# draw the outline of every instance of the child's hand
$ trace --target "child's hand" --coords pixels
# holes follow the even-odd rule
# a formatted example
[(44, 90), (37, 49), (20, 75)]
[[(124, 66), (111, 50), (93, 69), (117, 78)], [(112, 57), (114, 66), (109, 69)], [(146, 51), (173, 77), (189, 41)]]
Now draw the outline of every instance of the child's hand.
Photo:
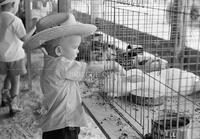
[(117, 62), (113, 61), (106, 61), (106, 65), (105, 63), (106, 67), (105, 65), (105, 70), (114, 70), (112, 71), (117, 72), (121, 74), (121, 75), (125, 75), (126, 73), (125, 69)]
[(38, 20), (37, 18), (33, 18), (31, 27), (30, 28), (29, 32), (27, 32), (27, 34), (21, 38), (19, 38), (23, 41), (26, 41), (35, 33), (36, 29), (36, 24)]
[(37, 23), (39, 19), (37, 18), (33, 18), (32, 21), (32, 27), (36, 26), (36, 22)]

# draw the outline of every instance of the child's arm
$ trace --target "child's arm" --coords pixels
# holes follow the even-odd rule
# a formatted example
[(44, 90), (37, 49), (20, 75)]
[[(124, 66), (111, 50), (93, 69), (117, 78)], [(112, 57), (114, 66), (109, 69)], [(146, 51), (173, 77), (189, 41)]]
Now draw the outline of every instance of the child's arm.
[(88, 71), (89, 72), (97, 72), (99, 73), (105, 71), (112, 70), (116, 72), (118, 72), (122, 74), (125, 74), (126, 72), (124, 68), (118, 63), (114, 61), (93, 61), (95, 62), (91, 62), (87, 65), (86, 72)]
[(16, 23), (14, 24), (13, 25), (14, 30), (16, 34), (21, 41), (25, 41), (32, 36), (36, 29), (36, 25), (35, 27), (37, 20), (34, 21), (32, 26), (29, 32), (26, 32), (26, 30), (23, 23), (22, 24), (22, 20), (20, 18), (16, 18)]
[(84, 63), (85, 62), (71, 61), (69, 60), (62, 63), (61, 67), (63, 67), (63, 69), (61, 73), (61, 77), (63, 77), (67, 79), (79, 81), (83, 80), (84, 76), (86, 76), (88, 72), (91, 73), (100, 73), (104, 71), (111, 70), (118, 72), (124, 75), (125, 75), (125, 70), (117, 62), (113, 61), (93, 61), (88, 64)]
[(21, 39), (22, 41), (26, 41), (27, 40), (32, 36), (36, 29), (35, 25), (34, 28), (33, 26), (29, 32), (27, 32), (27, 34), (23, 37)]
[(19, 38), (23, 41), (25, 41), (29, 39), (34, 33), (36, 29), (36, 25), (37, 19), (35, 19), (34, 21), (33, 19), (33, 24), (29, 32), (27, 32), (25, 36), (21, 38)]

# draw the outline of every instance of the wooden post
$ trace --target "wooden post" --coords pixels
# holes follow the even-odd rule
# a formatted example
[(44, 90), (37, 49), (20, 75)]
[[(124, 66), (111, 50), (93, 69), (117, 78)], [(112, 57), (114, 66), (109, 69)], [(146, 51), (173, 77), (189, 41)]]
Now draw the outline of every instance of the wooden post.
[[(24, 2), (25, 6), (25, 16), (26, 30), (29, 31), (30, 29), (31, 23), (32, 25), (31, 20), (31, 13), (30, 0), (24, 0), (25, 4)], [(27, 70), (28, 74), (27, 72), (28, 76), (28, 86), (29, 90), (32, 90), (32, 85), (31, 70), (31, 53), (29, 50), (27, 53)]]
[(174, 53), (172, 60), (172, 64), (173, 63), (175, 64), (172, 66), (176, 67), (180, 65), (180, 64), (183, 60), (184, 51), (186, 35), (186, 27), (187, 17), (185, 13), (186, 13), (186, 10), (187, 0), (174, 0), (173, 4), (172, 2), (172, 7), (170, 8), (171, 18), (171, 34), (170, 39), (171, 45), (175, 48), (173, 49)]
[(173, 56), (171, 60), (172, 60), (171, 63), (173, 63), (173, 67), (176, 67), (177, 61), (176, 56), (177, 52), (175, 52), (178, 45), (178, 41), (180, 36), (180, 25), (179, 27), (180, 19), (180, 13), (179, 15), (180, 7), (181, 7), (180, 4), (181, 4), (180, 0), (174, 0), (171, 4), (171, 6), (170, 11), (169, 11), (171, 15), (170, 17), (171, 19), (170, 18), (171, 22), (170, 20), (171, 26), (171, 30), (170, 41), (173, 48), (174, 48), (173, 51), (174, 52), (172, 56)]
[(71, 0), (58, 0), (58, 12), (70, 12), (71, 10)]
[(90, 4), (91, 6), (91, 23), (95, 24), (96, 17), (97, 18), (102, 18), (103, 10), (103, 0), (91, 0)]
[(25, 22), (26, 30), (28, 31), (30, 29), (31, 21), (31, 11), (30, 7), (31, 9), (30, 4), (30, 0), (24, 0), (25, 8), (24, 6), (25, 10)]
[(179, 43), (175, 50), (177, 58), (180, 63), (181, 68), (183, 68), (184, 58), (185, 52), (184, 52), (186, 45), (187, 37), (187, 33), (188, 23), (190, 16), (190, 10), (189, 6), (190, 4), (190, 0), (182, 0), (181, 12), (180, 21), (180, 34), (179, 34), (180, 36)]

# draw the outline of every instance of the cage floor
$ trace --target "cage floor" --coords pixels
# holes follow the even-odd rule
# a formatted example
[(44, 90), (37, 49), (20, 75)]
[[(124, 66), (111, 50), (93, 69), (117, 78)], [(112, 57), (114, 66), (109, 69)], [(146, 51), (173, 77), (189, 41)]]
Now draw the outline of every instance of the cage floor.
[[(122, 111), (127, 113), (129, 114), (129, 119), (134, 119), (130, 121), (133, 121), (135, 118), (135, 123), (139, 123), (138, 124), (138, 129), (141, 129), (142, 133), (144, 131), (145, 135), (146, 133), (150, 133), (152, 128), (152, 124), (151, 123), (153, 119), (156, 119), (163, 114), (163, 111), (166, 110), (171, 111), (175, 113), (180, 113), (178, 114), (187, 116), (190, 115), (191, 119), (191, 123), (190, 123), (192, 127), (191, 128), (193, 131), (192, 135), (192, 139), (199, 139), (200, 137), (200, 132), (199, 134), (200, 126), (200, 115), (199, 106), (195, 105), (189, 100), (187, 100), (183, 97), (169, 97), (165, 99), (163, 104), (159, 106), (153, 106), (155, 107), (149, 106), (142, 106), (136, 105), (131, 102), (126, 100), (116, 99), (115, 102), (116, 103), (115, 106)], [(140, 128), (142, 127), (139, 128), (139, 125), (143, 127), (144, 127), (144, 129)], [(133, 124), (136, 125), (137, 125), (137, 124)]]
[[(107, 105), (106, 101), (97, 94), (94, 93), (88, 97), (84, 97), (84, 101), (87, 106), (101, 125), (111, 137), (111, 138), (115, 138), (118, 137), (123, 134), (121, 128), (123, 129), (121, 125), (123, 125), (129, 127), (129, 132), (127, 133), (129, 136), (134, 134), (136, 138), (139, 138), (139, 135), (135, 132), (138, 131), (142, 134), (146, 134), (151, 133), (152, 127), (152, 120), (155, 119), (160, 116), (164, 109), (172, 110), (171, 111), (177, 113), (175, 112), (179, 111), (180, 116), (181, 114), (186, 116), (190, 115), (192, 117), (190, 120), (190, 131), (192, 132), (191, 139), (199, 139), (200, 137), (200, 132), (199, 134), (200, 126), (200, 107), (197, 106), (193, 104), (190, 100), (186, 100), (185, 98), (177, 97), (170, 98), (170, 97), (165, 99), (165, 103), (162, 105), (151, 107), (153, 106), (143, 106), (137, 105), (129, 101), (122, 99), (117, 98), (113, 99), (110, 100), (110, 101), (114, 107), (114, 109), (118, 111), (118, 113), (131, 123), (135, 128), (136, 129), (130, 131), (131, 127), (126, 125), (128, 125), (128, 123), (123, 120), (120, 120), (124, 122), (124, 123), (120, 125), (117, 125), (118, 120), (117, 120), (120, 116), (116, 114), (113, 109), (108, 105)], [(190, 96), (189, 99), (193, 99), (193, 96)], [(198, 101), (196, 98), (196, 102), (199, 102), (199, 98)], [(112, 115), (114, 115), (118, 118), (113, 118), (115, 117)]]
[(116, 113), (106, 101), (101, 98), (98, 94), (93, 92), (93, 94), (83, 97), (83, 101), (84, 103), (95, 119), (98, 125), (103, 129), (104, 133), (108, 139), (119, 139), (123, 138), (132, 139), (141, 139), (141, 138), (137, 132), (121, 117)]

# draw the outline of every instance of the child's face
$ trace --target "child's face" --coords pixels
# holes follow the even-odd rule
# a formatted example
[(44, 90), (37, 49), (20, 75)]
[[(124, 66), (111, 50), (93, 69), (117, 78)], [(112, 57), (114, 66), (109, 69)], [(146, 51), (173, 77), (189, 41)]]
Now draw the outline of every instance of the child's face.
[(61, 39), (60, 44), (60, 45), (62, 48), (62, 56), (63, 56), (68, 59), (73, 60), (77, 57), (77, 55), (79, 52), (78, 48), (81, 42), (81, 37), (79, 36), (71, 36)]

